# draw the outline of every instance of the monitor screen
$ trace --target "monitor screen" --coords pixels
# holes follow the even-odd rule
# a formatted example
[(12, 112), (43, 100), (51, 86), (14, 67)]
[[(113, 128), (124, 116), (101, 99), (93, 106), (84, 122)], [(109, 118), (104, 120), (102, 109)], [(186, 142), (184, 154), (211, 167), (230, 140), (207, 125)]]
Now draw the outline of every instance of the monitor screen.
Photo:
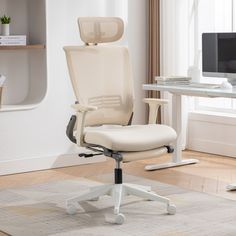
[(202, 41), (203, 67), (203, 72), (214, 73), (225, 73), (223, 74), (230, 73), (236, 73), (236, 33), (204, 33), (202, 37)]

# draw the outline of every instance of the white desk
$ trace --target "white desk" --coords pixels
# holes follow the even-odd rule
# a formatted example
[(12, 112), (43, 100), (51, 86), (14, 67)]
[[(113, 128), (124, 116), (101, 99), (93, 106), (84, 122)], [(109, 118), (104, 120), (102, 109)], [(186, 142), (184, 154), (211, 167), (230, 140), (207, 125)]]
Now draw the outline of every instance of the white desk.
[[(190, 159), (182, 160), (182, 106), (181, 108), (182, 102), (182, 95), (190, 96), (205, 97), (209, 97), (214, 98), (219, 97), (232, 98), (236, 98), (236, 89), (230, 90), (216, 89), (196, 88), (188, 86), (174, 85), (166, 85), (148, 84), (144, 84), (143, 87), (144, 90), (167, 91), (173, 94), (172, 101), (172, 127), (176, 130), (177, 134), (177, 138), (174, 144), (174, 148), (175, 150), (172, 158), (172, 162), (159, 165), (157, 164), (147, 165), (145, 169), (148, 170), (154, 170), (173, 167), (185, 165), (198, 163), (198, 160), (194, 159)], [(226, 187), (230, 190), (236, 189), (236, 184), (231, 184)]]

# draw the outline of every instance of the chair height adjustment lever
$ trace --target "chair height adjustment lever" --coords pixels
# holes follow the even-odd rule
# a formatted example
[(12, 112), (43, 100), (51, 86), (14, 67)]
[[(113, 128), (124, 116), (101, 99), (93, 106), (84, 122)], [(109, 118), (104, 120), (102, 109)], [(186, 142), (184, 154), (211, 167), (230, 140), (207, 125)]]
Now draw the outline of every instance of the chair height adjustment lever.
[(89, 158), (94, 156), (103, 155), (103, 153), (98, 153), (94, 154), (90, 153), (88, 154), (84, 153), (80, 153), (79, 156), (80, 157)]

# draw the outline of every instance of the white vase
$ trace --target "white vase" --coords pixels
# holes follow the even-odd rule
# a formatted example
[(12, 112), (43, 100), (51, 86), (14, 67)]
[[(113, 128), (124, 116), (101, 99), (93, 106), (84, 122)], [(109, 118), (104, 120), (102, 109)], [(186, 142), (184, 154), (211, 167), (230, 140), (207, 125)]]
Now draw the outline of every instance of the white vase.
[(7, 36), (11, 35), (10, 34), (10, 24), (2, 24), (2, 35)]

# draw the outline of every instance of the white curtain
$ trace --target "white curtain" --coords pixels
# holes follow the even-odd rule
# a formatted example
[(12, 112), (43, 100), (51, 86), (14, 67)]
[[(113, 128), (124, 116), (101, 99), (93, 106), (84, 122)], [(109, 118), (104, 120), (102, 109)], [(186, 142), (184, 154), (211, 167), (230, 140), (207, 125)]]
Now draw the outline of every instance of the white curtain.
[[(198, 6), (198, 15), (197, 30), (196, 34), (199, 41), (197, 49), (201, 57), (201, 47), (202, 49), (201, 41), (201, 37), (202, 33), (207, 32), (230, 32), (234, 31), (235, 10), (235, 6), (234, 4), (235, 0), (200, 0)], [(234, 112), (235, 108), (235, 102), (231, 99), (220, 98), (214, 99), (204, 98), (196, 99), (196, 109), (209, 111), (210, 110), (217, 112)], [(218, 84), (223, 82), (224, 78), (216, 78), (208, 77), (210, 78), (200, 76), (201, 82), (212, 83), (218, 83)], [(198, 66), (200, 70), (202, 66), (200, 60), (200, 62)]]
[[(235, 0), (161, 0), (161, 74), (166, 76), (171, 75), (188, 75), (192, 77), (193, 81), (197, 82), (201, 81), (201, 56), (202, 58), (201, 49), (201, 38), (203, 32), (228, 32), (232, 31), (233, 25), (233, 19), (232, 15), (234, 11), (233, 4)], [(188, 112), (194, 109), (195, 100), (192, 98), (183, 97), (183, 135), (183, 146), (183, 150), (187, 144)], [(171, 125), (171, 106), (163, 109), (163, 123)], [(165, 92), (162, 96), (167, 99), (171, 100), (171, 96)], [(202, 101), (206, 104), (206, 99), (199, 99), (196, 101)], [(212, 80), (207, 81), (206, 77), (203, 81), (211, 82)]]
[[(198, 75), (198, 71), (194, 68), (194, 57), (189, 49), (193, 45), (197, 43), (197, 41), (194, 41), (194, 18), (196, 13), (194, 10), (195, 5), (197, 1), (191, 0), (161, 0), (161, 74), (166, 76), (173, 75), (187, 76), (189, 72), (193, 72)], [(184, 131), (183, 133), (187, 134), (188, 108), (188, 98), (183, 97), (183, 127)], [(163, 116), (163, 123), (164, 123), (170, 126), (172, 122), (171, 117), (171, 112), (172, 108), (170, 103), (169, 106), (165, 107), (162, 112)], [(171, 100), (171, 95), (167, 93), (163, 93), (162, 96), (167, 99)], [(186, 146), (186, 135), (183, 135), (183, 150)], [(190, 74), (193, 76), (193, 73)], [(198, 78), (194, 78), (195, 80)]]

